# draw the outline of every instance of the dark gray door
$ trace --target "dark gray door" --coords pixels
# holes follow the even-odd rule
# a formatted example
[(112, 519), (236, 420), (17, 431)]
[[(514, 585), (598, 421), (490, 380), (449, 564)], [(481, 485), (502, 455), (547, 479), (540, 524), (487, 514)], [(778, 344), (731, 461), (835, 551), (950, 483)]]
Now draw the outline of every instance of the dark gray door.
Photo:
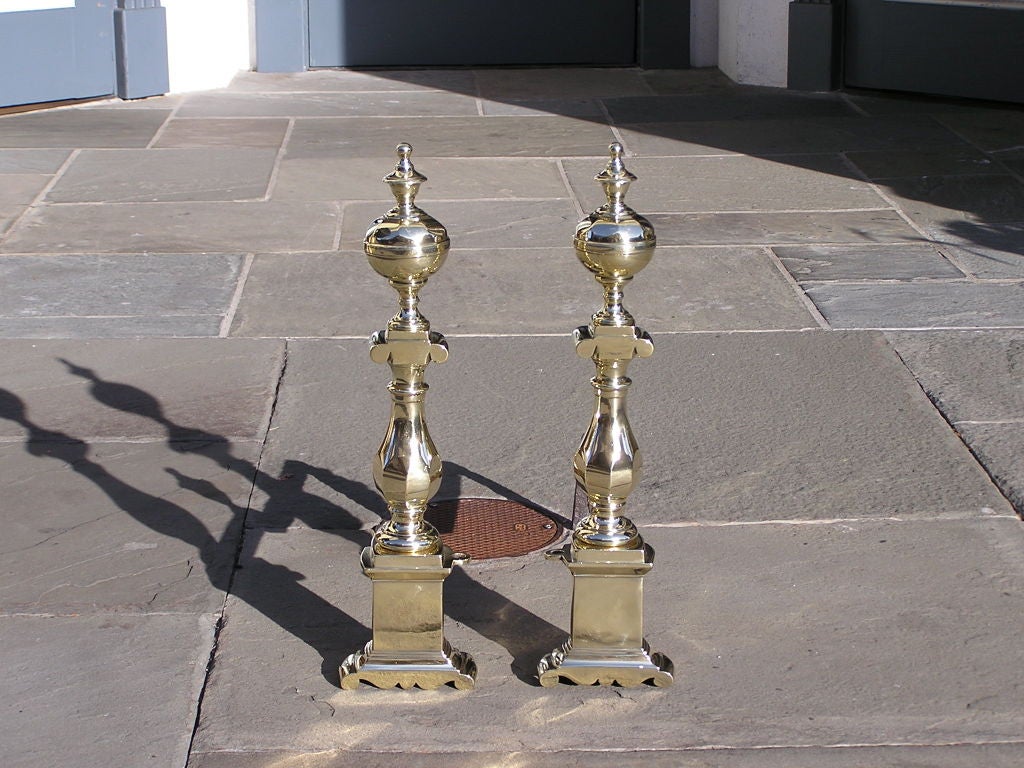
[(637, 62), (636, 32), (638, 0), (440, 0), (309, 0), (309, 49), (310, 67), (588, 64), (631, 65)]
[(107, 95), (115, 92), (113, 0), (15, 0), (0, 4), (0, 106), (23, 104)]
[(851, 86), (1020, 102), (1024, 102), (1024, 0), (846, 0), (845, 63), (845, 83)]

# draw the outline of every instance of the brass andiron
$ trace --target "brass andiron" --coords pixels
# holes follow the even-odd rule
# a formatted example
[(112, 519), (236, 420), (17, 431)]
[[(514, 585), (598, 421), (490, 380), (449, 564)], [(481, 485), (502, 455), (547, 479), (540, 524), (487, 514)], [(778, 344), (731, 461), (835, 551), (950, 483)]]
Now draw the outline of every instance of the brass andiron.
[(400, 309), (385, 328), (371, 336), (371, 360), (390, 365), (392, 406), (388, 429), (373, 462), (373, 478), (388, 507), (391, 518), (377, 526), (370, 545), (361, 552), (362, 571), (372, 582), (372, 639), (361, 652), (350, 655), (340, 666), (341, 688), (354, 689), (362, 682), (383, 688), (435, 688), (450, 683), (461, 690), (475, 687), (476, 665), (469, 655), (452, 649), (443, 634), (443, 582), (454, 566), (467, 562), (469, 558), (444, 546), (436, 529), (424, 519), (425, 508), (440, 486), (443, 464), (424, 421), (425, 369), (430, 362), (444, 363), (449, 352), (443, 335), (433, 331), (418, 307), (420, 289), (444, 262), (450, 243), (446, 230), (438, 221), (415, 205), (417, 191), (426, 178), (415, 170), (410, 160), (412, 148), (403, 142), (396, 149), (399, 159), (394, 172), (384, 178), (395, 198), (396, 206), (374, 221), (364, 239), (364, 249), (372, 269), (387, 279), (399, 294)]
[(628, 186), (637, 178), (623, 166), (621, 144), (612, 143), (608, 165), (595, 179), (602, 184), (608, 201), (578, 224), (573, 242), (578, 258), (604, 288), (604, 307), (574, 333), (577, 355), (594, 361), (597, 375), (590, 380), (596, 391), (595, 413), (573, 461), (575, 480), (585, 491), (589, 512), (577, 523), (569, 543), (546, 556), (564, 562), (574, 578), (570, 640), (539, 661), (538, 676), (542, 686), (554, 686), (563, 678), (577, 684), (635, 686), (648, 682), (664, 687), (673, 683), (673, 663), (661, 653), (651, 653), (643, 635), (643, 577), (653, 566), (654, 552), (622, 510), (639, 477), (642, 461), (626, 415), (626, 396), (631, 383), (626, 369), (633, 358), (653, 355), (653, 343), (622, 304), (623, 286), (650, 262), (655, 248), (655, 234), (649, 222), (623, 203)]

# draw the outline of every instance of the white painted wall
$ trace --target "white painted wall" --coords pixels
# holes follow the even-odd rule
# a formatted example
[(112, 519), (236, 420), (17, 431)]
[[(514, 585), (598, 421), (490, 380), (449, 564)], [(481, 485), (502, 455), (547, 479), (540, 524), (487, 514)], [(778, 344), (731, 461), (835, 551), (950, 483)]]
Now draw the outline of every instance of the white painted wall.
[(172, 93), (218, 88), (227, 85), (238, 71), (250, 69), (250, 45), (248, 0), (162, 0), (162, 5), (166, 8), (170, 89)]
[(788, 37), (789, 0), (719, 0), (718, 55), (718, 66), (725, 74), (738, 83), (769, 86), (786, 87), (787, 81)]
[(695, 67), (708, 67), (715, 66), (718, 62), (718, 54), (719, 42), (718, 36), (719, 18), (719, 0), (691, 0), (690, 13), (690, 45), (691, 65)]

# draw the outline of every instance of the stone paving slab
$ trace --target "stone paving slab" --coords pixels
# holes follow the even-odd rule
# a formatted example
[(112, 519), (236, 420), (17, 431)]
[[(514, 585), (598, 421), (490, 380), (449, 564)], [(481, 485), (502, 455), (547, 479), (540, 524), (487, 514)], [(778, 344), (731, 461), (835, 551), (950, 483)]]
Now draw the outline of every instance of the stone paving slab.
[(38, 195), (50, 180), (50, 175), (39, 173), (7, 173), (2, 175), (2, 185), (0, 185), (0, 215), (15, 209), (21, 209), (33, 202)]
[[(584, 322), (602, 305), (599, 287), (579, 265), (568, 243), (559, 248), (454, 250), (421, 295), (423, 310), (444, 333), (563, 333)], [(814, 319), (763, 251), (756, 249), (685, 249), (664, 247), (627, 292), (627, 306), (642, 307), (645, 328), (653, 331), (787, 329), (817, 327)], [(236, 336), (365, 336), (371, 331), (375, 314), (382, 324), (397, 306), (394, 291), (366, 265), (362, 251), (333, 254), (258, 254), (253, 262), (230, 333)], [(563, 239), (567, 241), (572, 233), (567, 227)]]
[(971, 113), (1012, 113), (1020, 108), (1013, 104), (965, 98), (954, 98), (922, 94), (865, 90), (852, 90), (844, 93), (844, 97), (861, 110), (870, 115), (888, 115), (911, 114), (930, 115), (940, 118), (948, 114)]
[(615, 137), (608, 125), (569, 117), (492, 116), (488, 117), (441, 117), (429, 120), (405, 117), (297, 119), (288, 147), (288, 156), (305, 158), (376, 157), (391, 151), (396, 144), (405, 141), (412, 143), (423, 157), (549, 157), (602, 155)]
[(94, 611), (181, 613), (217, 612), (221, 609), (230, 578), (259, 451), (259, 443), (224, 444), (104, 443), (0, 444), (4, 504), (0, 515), (5, 533), (0, 550), (0, 614), (87, 614)]
[(138, 332), (141, 327), (162, 328), (164, 334), (204, 329), (206, 336), (217, 336), (224, 315), (227, 311), (239, 277), (244, 257), (238, 254), (102, 255), (77, 254), (64, 256), (5, 256), (0, 259), (0, 332), (15, 333), (32, 328), (31, 319), (43, 320), (38, 331), (64, 329), (73, 336), (107, 333), (123, 336)]
[(967, 145), (938, 149), (915, 151), (909, 150), (887, 151), (850, 152), (845, 155), (870, 179), (883, 179), (903, 177), (998, 174), (1005, 172), (992, 158)]
[(235, 76), (230, 85), (231, 91), (250, 92), (283, 92), (287, 93), (320, 91), (331, 92), (449, 90), (464, 93), (474, 93), (476, 88), (474, 71), (466, 69), (432, 69), (410, 70), (389, 69), (364, 71), (344, 70), (315, 70), (298, 73), (262, 73), (242, 71)]
[[(567, 197), (557, 199), (539, 200), (466, 200), (461, 201), (421, 200), (421, 207), (444, 224), (452, 241), (452, 246), (465, 249), (490, 250), (508, 248), (554, 247), (571, 242), (579, 216), (575, 205)], [(345, 206), (342, 222), (340, 248), (348, 250), (361, 249), (368, 226), (394, 204), (383, 202), (355, 203)]]
[(189, 315), (168, 316), (88, 317), (83, 319), (73, 316), (47, 317), (43, 318), (13, 317), (0, 318), (0, 338), (23, 339), (56, 339), (79, 338), (98, 339), (158, 337), (181, 338), (201, 338), (218, 337), (223, 321), (222, 314), (193, 314)]
[(894, 347), (932, 400), (952, 422), (1024, 420), (1024, 331), (950, 331), (919, 333), (887, 333)]
[(10, 768), (28, 768), (72, 762), (82, 768), (139, 765), (179, 768), (187, 758), (198, 697), (213, 644), (213, 622), (210, 618), (187, 615), (159, 615), (139, 616), (98, 614), (74, 617), (2, 617), (0, 625), (5, 640), (0, 650), (5, 672), (0, 683), (0, 738), (4, 745), (4, 763)]
[(0, 250), (10, 253), (137, 253), (141, 252), (172, 253), (329, 250), (333, 248), (338, 216), (337, 206), (328, 203), (271, 202), (132, 203), (95, 205), (69, 204), (41, 207), (30, 211), (9, 234)]
[(261, 198), (265, 195), (276, 157), (276, 150), (262, 149), (189, 148), (152, 150), (82, 150), (47, 194), (46, 201), (59, 203), (100, 202), (112, 203), (241, 200)]
[(737, 84), (717, 68), (713, 67), (691, 68), (686, 70), (670, 69), (643, 69), (643, 76), (652, 90), (658, 94), (676, 94), (705, 93), (715, 90), (732, 90), (737, 88)]
[(121, 110), (130, 111), (160, 109), (171, 111), (179, 105), (185, 98), (185, 94), (166, 94), (127, 100), (123, 100), (112, 96), (108, 98), (85, 102), (77, 105), (75, 109), (88, 110)]
[(157, 148), (229, 147), (268, 147), (279, 148), (283, 142), (288, 126), (288, 120), (284, 118), (232, 118), (228, 119), (208, 118), (176, 118), (168, 121), (153, 146)]
[[(0, 412), (0, 439), (65, 442), (64, 434), (79, 439), (107, 438), (117, 440), (150, 438), (203, 443), (231, 440), (262, 440), (267, 428), (272, 400), (284, 361), (284, 342), (279, 340), (157, 339), (127, 340), (0, 340), (0, 356), (18, 363), (0, 370), (0, 385), (5, 393)], [(17, 421), (27, 417), (36, 427), (36, 432)]]
[[(627, 202), (640, 213), (664, 212), (806, 210), (872, 208), (889, 207), (887, 203), (865, 183), (851, 178), (853, 174), (838, 155), (804, 155), (790, 162), (788, 158), (766, 159), (743, 157), (635, 158), (628, 161), (628, 169), (638, 176), (638, 181), (630, 186)], [(593, 176), (604, 168), (591, 160), (570, 160), (563, 164), (573, 190), (585, 210), (592, 210), (605, 203), (604, 192)]]
[(959, 278), (964, 275), (931, 244), (910, 244), (888, 245), (858, 244), (841, 246), (781, 246), (773, 249), (793, 277), (800, 282), (831, 280), (901, 280), (939, 278)]
[(171, 111), (164, 109), (75, 109), (44, 111), (4, 116), (0, 120), (0, 147), (51, 148), (71, 148), (106, 147), (113, 148), (146, 147)]
[(517, 116), (530, 115), (537, 116), (558, 115), (572, 117), (580, 117), (603, 120), (605, 113), (602, 103), (597, 99), (575, 98), (543, 98), (539, 99), (491, 100), (480, 99), (480, 106), (483, 116)]
[(1024, 435), (1024, 419), (1013, 422), (988, 424), (984, 423), (958, 423), (957, 429), (996, 483), (1022, 516), (1024, 516)]
[(4, 174), (0, 179), (0, 235), (7, 230), (36, 198), (50, 180), (50, 176), (39, 174)]
[(624, 765), (641, 765), (653, 768), (863, 768), (867, 766), (898, 766), (902, 768), (1018, 768), (1024, 751), (1019, 741), (1004, 744), (924, 746), (740, 749), (655, 750), (599, 751), (580, 749), (568, 751), (466, 752), (439, 754), (410, 754), (372, 750), (330, 750), (313, 753), (285, 752), (234, 752), (192, 753), (188, 768), (278, 768), (283, 765), (304, 768), (344, 768), (355, 762), (363, 768), (445, 768), (456, 762), (461, 768), (491, 768), (508, 765), (517, 768), (572, 768), (595, 766), (599, 768), (620, 768)]
[(1024, 175), (1024, 149), (1019, 148), (1000, 151), (995, 157), (999, 162), (1019, 177)]
[(981, 279), (1024, 278), (1024, 222), (993, 223), (989, 222), (972, 222), (961, 220), (947, 222), (926, 229), (929, 236), (941, 245), (942, 249), (967, 271)]
[(388, 92), (376, 93), (363, 91), (358, 93), (296, 93), (292, 92), (266, 93), (201, 92), (187, 96), (176, 114), (182, 117), (279, 117), (283, 116), (308, 117), (388, 116), (400, 111), (403, 116), (435, 117), (437, 116), (478, 115), (475, 97), (445, 92), (418, 92), (402, 93), (400, 100)]
[(497, 68), (475, 70), (475, 76), (481, 97), (489, 99), (582, 98), (592, 97), (599, 98), (640, 95), (649, 95), (653, 93), (640, 69), (612, 68), (584, 68), (558, 67), (554, 68)]
[(649, 217), (656, 230), (661, 245), (744, 245), (874, 243), (882, 242), (899, 243), (921, 241), (921, 236), (894, 210), (873, 210), (869, 211), (751, 212), (653, 214)]
[(934, 176), (887, 180), (882, 187), (911, 219), (923, 227), (955, 227), (959, 221), (976, 222), (983, 228), (990, 223), (1024, 221), (1024, 184), (1014, 177), (999, 175), (975, 176)]
[(1021, 147), (1024, 143), (1024, 114), (1018, 109), (989, 111), (983, 110), (973, 110), (959, 114), (944, 114), (938, 118), (942, 123), (980, 148), (985, 151), (995, 151)]
[[(644, 455), (644, 476), (629, 503), (635, 519), (644, 524), (706, 520), (737, 521), (908, 516), (1014, 514), (1011, 508), (879, 334), (823, 332), (655, 335), (656, 356), (632, 365), (631, 421)], [(502, 338), (450, 338), (450, 361), (429, 369), (428, 421), (449, 474), (437, 498), (468, 496), (521, 498), (570, 518), (574, 493), (570, 462), (591, 415), (593, 366), (574, 357), (571, 338), (565, 337)], [(365, 340), (290, 341), (288, 366), (263, 461), (267, 477), (287, 480), (256, 491), (250, 523), (281, 528), (300, 518), (303, 525), (332, 528), (369, 527), (382, 512), (370, 472), (372, 456), (383, 436), (388, 417), (387, 368), (369, 363)]]
[[(413, 159), (416, 169), (429, 178), (421, 188), (416, 202), (428, 210), (432, 201), (447, 199), (470, 200), (505, 198), (568, 198), (569, 194), (556, 160), (505, 158), (437, 158), (421, 157), (415, 145)], [(382, 179), (395, 167), (396, 155), (381, 144), (377, 156), (368, 158), (294, 158), (286, 155), (280, 165), (273, 193), (273, 200), (379, 200), (379, 216), (395, 203)]]
[(1024, 283), (994, 284), (959, 282), (937, 282), (933, 283), (869, 284), (817, 284), (805, 288), (807, 294), (832, 327), (841, 328), (925, 329), (935, 327), (973, 327), (1024, 326)]
[(446, 583), (447, 634), (455, 646), (473, 653), (480, 669), (476, 691), (339, 691), (332, 670), (345, 652), (368, 638), (369, 584), (358, 571), (358, 544), (329, 532), (300, 529), (266, 534), (244, 554), (238, 578), (240, 595), (259, 595), (259, 604), (231, 597), (195, 743), (196, 752), (276, 750), (294, 752), (347, 749), (436, 754), (467, 751), (658, 750), (689, 748), (971, 743), (1019, 739), (1024, 713), (1014, 689), (1023, 683), (1018, 649), (1005, 640), (1022, 632), (1024, 541), (1017, 519), (846, 522), (816, 525), (753, 525), (647, 529), (647, 538), (661, 554), (646, 582), (646, 633), (652, 645), (675, 660), (677, 685), (668, 689), (539, 688), (529, 682), (533, 663), (567, 630), (570, 578), (560, 565), (531, 557), (471, 564)]
[(1024, 244), (1015, 247), (1022, 252), (1016, 253), (999, 248), (989, 248), (984, 246), (968, 245), (966, 247), (943, 244), (942, 249), (954, 263), (967, 274), (981, 280), (990, 279), (1024, 279)]
[(53, 174), (61, 167), (70, 154), (69, 150), (0, 149), (0, 173), (7, 174)]
[(623, 123), (618, 128), (628, 149), (637, 154), (650, 156), (708, 154), (733, 152), (757, 155), (796, 153), (832, 153), (855, 150), (919, 150), (925, 147), (969, 147), (957, 135), (928, 117), (900, 116), (875, 118), (853, 117), (818, 117), (745, 120), (711, 119), (704, 117), (698, 120), (682, 122), (654, 122), (643, 124)]
[(812, 94), (776, 89), (751, 89), (739, 91), (718, 91), (689, 95), (636, 96), (617, 98), (603, 98), (614, 124), (625, 124), (695, 121), (744, 120), (759, 120), (776, 118), (852, 116), (856, 112), (835, 94)]

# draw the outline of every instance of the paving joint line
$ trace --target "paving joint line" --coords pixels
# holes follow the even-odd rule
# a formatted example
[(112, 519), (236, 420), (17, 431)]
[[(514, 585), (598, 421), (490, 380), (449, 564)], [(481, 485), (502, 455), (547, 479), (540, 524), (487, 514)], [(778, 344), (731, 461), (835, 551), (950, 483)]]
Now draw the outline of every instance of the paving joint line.
[(38, 207), (43, 207), (45, 198), (62, 177), (73, 162), (81, 154), (82, 149), (76, 148), (71, 150), (68, 156), (48, 182), (18, 216), (13, 220), (4, 233), (0, 237), (0, 248), (28, 215)]
[(555, 163), (559, 174), (562, 181), (576, 210), (579, 219), (586, 215), (583, 209), (582, 204), (572, 189), (567, 172), (564, 166), (564, 162), (562, 158), (558, 158)]
[(202, 714), (202, 707), (216, 661), (221, 634), (225, 623), (228, 601), (231, 596), (235, 578), (246, 538), (247, 527), (246, 523), (251, 511), (271, 429), (276, 415), (282, 387), (289, 361), (289, 350), (287, 341), (285, 341), (281, 363), (266, 425), (261, 442), (259, 454), (256, 460), (245, 510), (239, 522), (239, 534), (232, 560), (232, 566), (221, 607), (214, 624), (212, 644), (203, 679), (196, 701), (194, 721), (185, 754), (185, 762), (182, 768), (187, 768), (200, 725)]
[(796, 294), (798, 299), (819, 326), (824, 329), (831, 329), (830, 324), (800, 284), (785, 266), (781, 259), (771, 247), (765, 246), (762, 250), (772, 264), (778, 271), (782, 277)]
[(227, 338), (234, 320), (254, 259), (254, 254), (250, 252), (245, 255), (241, 269), (233, 292), (227, 308), (223, 315), (218, 335), (219, 338)]
[(264, 195), (262, 197), (262, 201), (270, 201), (277, 182), (282, 162), (287, 150), (288, 144), (294, 128), (295, 122), (294, 118), (289, 118), (285, 133), (277, 150), (271, 172)]
[(1018, 520), (1024, 519), (1024, 509), (1018, 509), (1010, 497), (1010, 489), (1002, 485), (972, 446), (957, 429), (955, 424), (942, 408), (938, 400), (931, 395), (917, 376), (911, 366), (899, 351), (896, 345), (890, 342), (888, 345), (913, 378), (940, 418), (946, 423), (953, 433), (974, 459), (981, 470), (989, 479), (993, 486), (1003, 497), (1010, 508), (1016, 511)]
[(897, 523), (916, 523), (942, 521), (985, 521), (999, 519), (1019, 521), (1020, 515), (994, 513), (988, 506), (976, 511), (959, 511), (935, 514), (913, 514), (901, 516), (844, 517), (815, 519), (811, 518), (724, 521), (701, 519), (671, 522), (645, 523), (644, 527), (652, 529), (710, 528), (767, 526), (828, 526), (858, 523), (890, 522)]
[(165, 118), (144, 149), (149, 149), (154, 148), (155, 144), (162, 136), (172, 119), (174, 119), (184, 103), (186, 99), (183, 99), (173, 106)]

